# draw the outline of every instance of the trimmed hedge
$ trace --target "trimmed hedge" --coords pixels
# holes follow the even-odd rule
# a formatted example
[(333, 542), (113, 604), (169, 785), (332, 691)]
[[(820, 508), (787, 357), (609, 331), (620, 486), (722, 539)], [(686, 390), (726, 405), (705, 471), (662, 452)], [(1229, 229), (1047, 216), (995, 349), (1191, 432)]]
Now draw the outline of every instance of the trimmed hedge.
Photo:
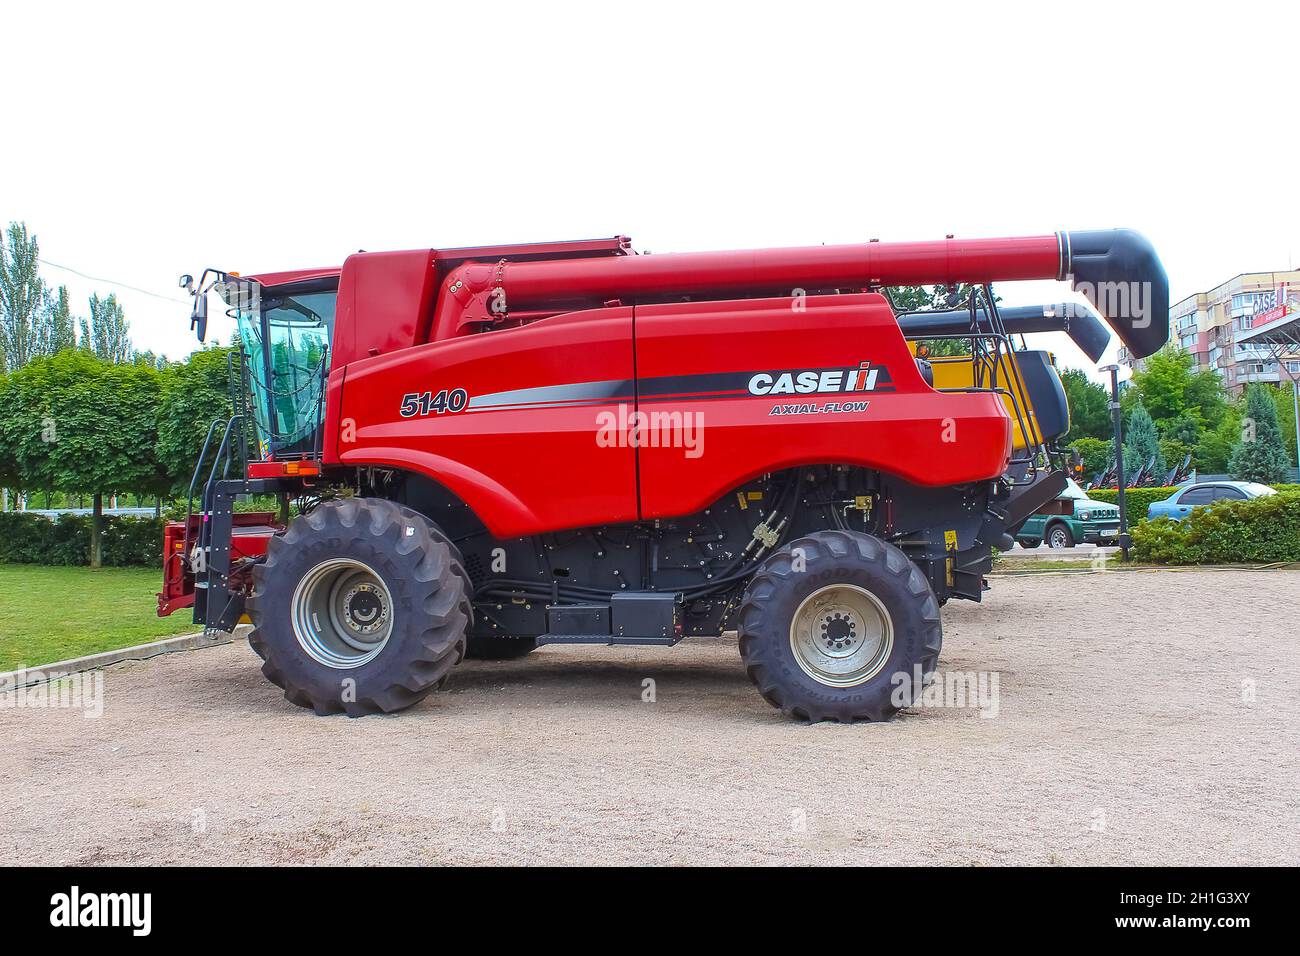
[(1300, 562), (1300, 491), (1286, 491), (1278, 494), (1246, 500), (1223, 500), (1195, 509), (1181, 522), (1163, 518), (1137, 523), (1131, 531), (1136, 560), (1172, 564), (1198, 564), (1244, 562)]
[[(1126, 488), (1126, 507), (1130, 520), (1134, 521), (1146, 518), (1149, 504), (1169, 498), (1177, 489), (1173, 487), (1140, 487), (1142, 488)], [(1118, 491), (1114, 489), (1093, 489), (1086, 492), (1089, 499), (1114, 504), (1118, 504)]]
[[(89, 565), (92, 516), (65, 514), (56, 520), (25, 512), (0, 512), (0, 562), (54, 565)], [(161, 566), (163, 521), (155, 518), (139, 518), (104, 515), (103, 519), (102, 558), (104, 566)]]
[[(1165, 500), (1174, 494), (1179, 487), (1146, 487), (1126, 489), (1126, 506), (1131, 523), (1147, 518), (1148, 507), (1152, 502)], [(1118, 504), (1118, 493), (1116, 489), (1095, 489), (1085, 492), (1090, 499), (1114, 504)], [(1270, 486), (1280, 492), (1300, 491), (1300, 485), (1290, 484), (1277, 484)]]

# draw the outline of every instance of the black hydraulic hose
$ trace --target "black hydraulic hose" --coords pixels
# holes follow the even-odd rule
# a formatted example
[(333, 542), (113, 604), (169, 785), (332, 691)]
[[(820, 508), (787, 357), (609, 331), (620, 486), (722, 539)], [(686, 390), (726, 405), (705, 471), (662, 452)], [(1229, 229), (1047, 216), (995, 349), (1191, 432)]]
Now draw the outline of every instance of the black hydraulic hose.
[[(504, 597), (524, 597), (545, 600), (557, 595), (573, 601), (581, 602), (598, 598), (608, 600), (615, 591), (576, 585), (561, 585), (554, 589), (540, 582), (498, 578), (484, 583), (475, 589), (474, 596), (478, 600), (493, 595)], [(761, 556), (750, 562), (737, 561), (721, 572), (720, 577), (681, 589), (682, 596), (692, 599), (710, 594), (748, 577), (761, 562)], [(793, 504), (797, 501), (802, 473), (797, 471), (781, 490), (777, 505), (773, 510), (771, 520), (782, 527), (782, 540), (793, 514)]]

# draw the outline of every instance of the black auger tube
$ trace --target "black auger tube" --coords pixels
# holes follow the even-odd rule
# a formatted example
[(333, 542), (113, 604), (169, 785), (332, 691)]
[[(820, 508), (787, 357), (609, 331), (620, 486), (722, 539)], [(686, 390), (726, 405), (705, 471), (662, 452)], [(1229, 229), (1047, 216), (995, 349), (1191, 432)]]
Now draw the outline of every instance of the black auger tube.
[(1070, 282), (1075, 291), (1082, 293), (1128, 349), (1131, 358), (1142, 358), (1157, 352), (1168, 340), (1169, 287), (1166, 272), (1150, 242), (1139, 233), (1128, 229), (1057, 232), (1059, 259), (1057, 279)]
[[(1085, 305), (1078, 303), (1057, 303), (1052, 304), (998, 308), (998, 312), (1008, 334), (1026, 334), (1044, 332), (1065, 332), (1093, 362), (1100, 361), (1111, 335), (1099, 318)], [(905, 336), (937, 335), (958, 337), (970, 334), (970, 308), (964, 307), (948, 310), (902, 313), (897, 318)], [(979, 304), (976, 311), (983, 329), (989, 329), (984, 305)]]

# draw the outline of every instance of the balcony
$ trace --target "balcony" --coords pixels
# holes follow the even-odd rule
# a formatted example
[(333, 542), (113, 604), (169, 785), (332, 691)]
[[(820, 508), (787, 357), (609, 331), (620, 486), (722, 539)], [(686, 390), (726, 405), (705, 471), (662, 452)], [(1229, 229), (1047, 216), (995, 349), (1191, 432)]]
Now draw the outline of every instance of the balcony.
[(1270, 372), (1237, 372), (1235, 379), (1236, 384), (1263, 383), (1278, 384), (1280, 381), (1280, 374), (1277, 370)]

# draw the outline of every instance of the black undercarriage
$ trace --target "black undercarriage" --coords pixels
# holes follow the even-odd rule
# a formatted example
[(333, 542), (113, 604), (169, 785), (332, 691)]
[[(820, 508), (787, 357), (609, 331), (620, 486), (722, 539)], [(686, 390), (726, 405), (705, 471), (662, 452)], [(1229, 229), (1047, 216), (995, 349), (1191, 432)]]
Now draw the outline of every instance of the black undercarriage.
[[(532, 637), (571, 630), (574, 615), (553, 610), (572, 606), (598, 616), (614, 595), (679, 594), (678, 636), (717, 634), (728, 627), (750, 575), (772, 551), (810, 532), (835, 529), (863, 532), (895, 543), (924, 571), (941, 603), (951, 597), (980, 601), (994, 548), (1009, 548), (1008, 530), (1061, 488), (1047, 472), (1036, 482), (1012, 488), (1002, 481), (930, 489), (864, 469), (826, 464), (763, 475), (734, 490), (703, 511), (686, 517), (570, 530), (504, 541), (492, 537), (472, 512), (444, 489), (418, 475), (378, 470), (363, 471), (357, 493), (389, 498), (430, 517), (460, 550), (473, 590), (475, 633)], [(596, 626), (609, 634), (608, 622)]]
[[(473, 594), (473, 634), (579, 641), (622, 643), (674, 643), (684, 636), (717, 634), (728, 627), (750, 576), (773, 551), (811, 532), (835, 529), (869, 534), (898, 546), (923, 571), (940, 602), (953, 598), (980, 601), (994, 549), (1006, 549), (1023, 520), (1066, 487), (1062, 471), (1045, 471), (1013, 483), (1001, 480), (929, 489), (866, 469), (823, 464), (763, 475), (733, 490), (704, 511), (686, 517), (577, 529), (506, 540), (494, 539), (471, 510), (442, 487), (418, 474), (368, 468), (331, 476), (331, 492), (389, 499), (427, 516), (460, 552)], [(249, 493), (300, 495), (303, 486), (294, 480), (229, 480), (213, 480), (205, 490), (200, 551), (210, 555), (201, 574), (196, 575), (195, 622), (229, 631), (243, 614), (249, 568), (232, 565), (229, 542), (234, 498)]]

